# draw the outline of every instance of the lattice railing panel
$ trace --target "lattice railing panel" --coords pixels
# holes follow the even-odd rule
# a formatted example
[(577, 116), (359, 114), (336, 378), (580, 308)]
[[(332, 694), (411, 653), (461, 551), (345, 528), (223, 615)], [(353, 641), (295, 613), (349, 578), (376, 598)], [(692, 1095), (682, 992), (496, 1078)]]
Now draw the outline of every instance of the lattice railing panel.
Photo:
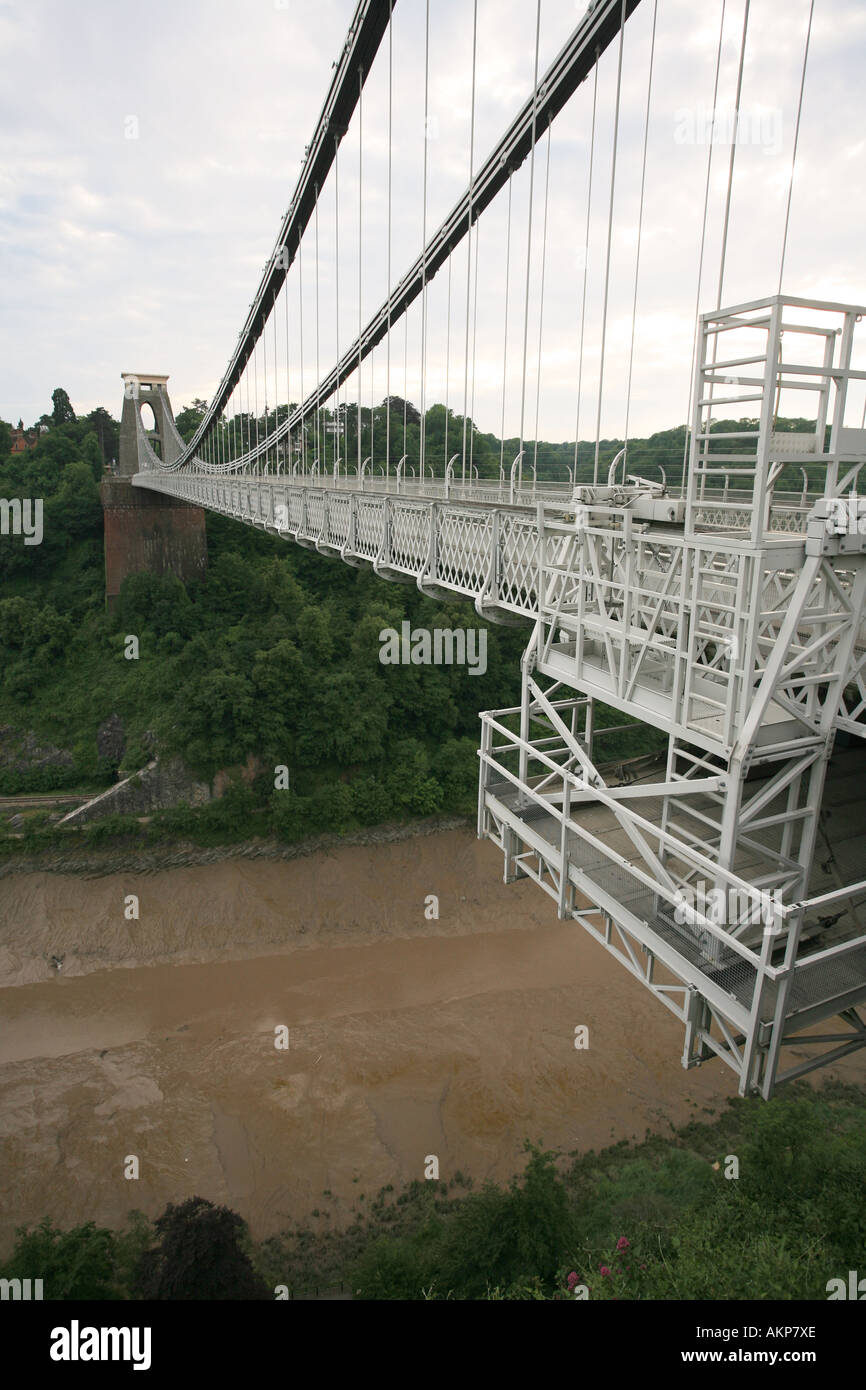
[(304, 501), (303, 494), (293, 491), (289, 492), (288, 503), (289, 529), (297, 533), (301, 527), (303, 517)]
[(326, 534), (324, 538), (326, 543), (338, 548), (343, 548), (349, 537), (351, 513), (351, 499), (347, 496), (331, 495), (328, 500)]
[(317, 540), (321, 534), (324, 521), (324, 494), (310, 491), (307, 495), (307, 501), (306, 518), (304, 528), (300, 534), (308, 539)]
[(442, 513), (438, 537), (437, 579), (474, 595), (482, 589), (489, 570), (492, 523), (491, 514), (450, 511)]
[(394, 502), (391, 508), (391, 526), (388, 564), (393, 568), (404, 570), (410, 573), (417, 573), (425, 567), (429, 549), (430, 508), (425, 506)]
[(535, 522), (507, 515), (502, 519), (500, 527), (500, 556), (498, 598), (501, 603), (521, 609), (533, 608), (535, 604), (538, 574), (538, 536)]
[(359, 498), (357, 502), (355, 529), (355, 553), (374, 561), (379, 552), (383, 537), (385, 504), (383, 499), (371, 499)]

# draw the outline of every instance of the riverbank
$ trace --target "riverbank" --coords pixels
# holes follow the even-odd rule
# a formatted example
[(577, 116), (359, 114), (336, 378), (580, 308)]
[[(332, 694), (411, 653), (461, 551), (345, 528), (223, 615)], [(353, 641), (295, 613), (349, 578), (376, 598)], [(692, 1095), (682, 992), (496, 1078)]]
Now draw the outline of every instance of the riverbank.
[[(437, 1156), (440, 1177), (506, 1180), (524, 1166), (526, 1137), (571, 1152), (661, 1131), (721, 1105), (735, 1090), (735, 1078), (721, 1064), (686, 1073), (679, 1066), (683, 1032), (678, 1022), (576, 925), (558, 921), (554, 904), (529, 880), (504, 886), (500, 854), (465, 826), (382, 843), (340, 845), (287, 859), (238, 858), (157, 871), (123, 869), (94, 878), (42, 870), (0, 879), (0, 1144), (4, 1176), (0, 1248), (9, 1247), (16, 1226), (49, 1217), (63, 1227), (87, 1220), (119, 1227), (133, 1206), (152, 1216), (193, 1193), (233, 1207), (261, 1238), (304, 1220), (341, 1225), (381, 1187), (423, 1178), (429, 1155)], [(861, 1053), (826, 1072), (862, 1085), (866, 1071)], [(589, 1048), (574, 1049), (576, 1026), (589, 1028)], [(123, 1176), (129, 1155), (139, 1158), (139, 1178)], [(138, 918), (123, 915), (130, 896), (138, 898)], [(278, 1027), (287, 1029), (288, 1048), (275, 1048)]]
[(147, 874), (159, 873), (176, 868), (211, 864), (231, 859), (292, 860), (345, 846), (385, 844), (470, 826), (475, 821), (467, 816), (456, 815), (388, 823), (344, 833), (324, 833), (289, 843), (272, 838), (255, 838), (213, 846), (205, 846), (180, 838), (145, 847), (110, 847), (100, 851), (87, 849), (74, 852), (49, 847), (34, 853), (24, 851), (0, 859), (0, 878), (43, 872), (94, 877), (129, 871)]

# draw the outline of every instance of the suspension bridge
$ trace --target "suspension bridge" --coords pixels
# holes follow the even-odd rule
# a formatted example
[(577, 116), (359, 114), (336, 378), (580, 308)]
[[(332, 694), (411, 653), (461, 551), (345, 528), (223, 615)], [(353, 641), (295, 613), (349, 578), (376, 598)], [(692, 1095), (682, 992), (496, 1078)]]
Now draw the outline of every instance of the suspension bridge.
[[(359, 0), (291, 201), (222, 380), (189, 444), (176, 429), (164, 376), (125, 372), (119, 474), (135, 489), (226, 516), (437, 598), (469, 599), (482, 619), (526, 626), (519, 706), (481, 714), (478, 832), (502, 851), (506, 882), (528, 876), (684, 1023), (683, 1066), (720, 1058), (736, 1072), (740, 1093), (770, 1097), (778, 1085), (866, 1045), (866, 950), (857, 839), (823, 856), (827, 806), (842, 803), (848, 763), (866, 730), (866, 509), (855, 496), (866, 453), (863, 307), (782, 293), (813, 4), (808, 10), (778, 278), (757, 300), (726, 305), (723, 294), (736, 145), (731, 144), (723, 208), (718, 218), (719, 269), (717, 290), (704, 292), (713, 149), (707, 151), (686, 454), (679, 476), (645, 478), (630, 465), (628, 443), (602, 466), (600, 443), (623, 50), (634, 11), (651, 15), (639, 202), (643, 212), (658, 0), (599, 0), (588, 8), (547, 70), (540, 71), (537, 19), (533, 89), (484, 160), (475, 160), (477, 3), (473, 13), (469, 178), (464, 192), (435, 231), (427, 228), (428, 140), (423, 144), (422, 250), (398, 281), (391, 274), (392, 35), (396, 0)], [(599, 75), (605, 54), (615, 91), (594, 456), (559, 481), (541, 478), (525, 434), (531, 252), (541, 246), (543, 298), (551, 144), (559, 117), (584, 84), (593, 141), (599, 124)], [(432, 457), (424, 432), (431, 286), (437, 274), (448, 284), (448, 353), (451, 349), (452, 269), (465, 253), (464, 402), (473, 383), (480, 228), (487, 209), (508, 199), (505, 274), (523, 290), (520, 426), (517, 448), (490, 476), (479, 476), (466, 406), (450, 452)], [(341, 351), (339, 153), (350, 127), (358, 136), (358, 188), (364, 192), (364, 84), (377, 65), (388, 75), (388, 295), (364, 322), (360, 293), (368, 253), (358, 220), (357, 334)], [(411, 306), (420, 307), (420, 443), (410, 455), (386, 411), (384, 465), (375, 466), (372, 407), (365, 448), (362, 409), (363, 365), (385, 351), (387, 402), (408, 354), (405, 322)], [(638, 720), (667, 736), (667, 758), (647, 777), (605, 781), (599, 705)], [(319, 227), (326, 192), (334, 198), (334, 262), (327, 276), (337, 295), (333, 362), (320, 370)], [(512, 186), (528, 174), (526, 284), (511, 266)], [(304, 338), (303, 261), (315, 281), (315, 329)], [(750, 6), (745, 0), (736, 74), (736, 110), (740, 109)], [(628, 372), (631, 389), (641, 246), (639, 220)], [(428, 118), (429, 0), (423, 82), (424, 120)], [(576, 303), (586, 305), (587, 263), (575, 275)], [(713, 102), (717, 101), (725, 10), (722, 2)], [(541, 380), (543, 300), (537, 308)], [(348, 423), (354, 409), (357, 425), (351, 459)], [(797, 428), (779, 427), (781, 402)], [(580, 370), (586, 324), (579, 308)], [(532, 197), (544, 187), (543, 215)]]

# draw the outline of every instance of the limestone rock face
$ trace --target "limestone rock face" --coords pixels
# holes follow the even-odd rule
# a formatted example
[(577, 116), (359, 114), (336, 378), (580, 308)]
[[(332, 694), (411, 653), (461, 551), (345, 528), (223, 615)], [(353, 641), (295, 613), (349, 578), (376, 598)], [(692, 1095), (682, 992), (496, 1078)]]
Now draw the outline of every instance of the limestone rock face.
[(81, 823), (112, 814), (145, 815), (153, 811), (183, 804), (200, 805), (210, 801), (212, 793), (209, 784), (195, 779), (178, 757), (165, 760), (154, 759), (142, 769), (68, 814), (61, 823), (72, 824)]

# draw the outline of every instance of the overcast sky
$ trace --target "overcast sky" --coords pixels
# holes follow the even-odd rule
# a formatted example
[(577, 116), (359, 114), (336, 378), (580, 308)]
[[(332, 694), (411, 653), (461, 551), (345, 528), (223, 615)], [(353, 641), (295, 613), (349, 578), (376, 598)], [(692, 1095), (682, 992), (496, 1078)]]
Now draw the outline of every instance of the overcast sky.
[[(29, 423), (49, 408), (52, 388), (64, 385), (80, 414), (100, 404), (119, 415), (123, 370), (166, 372), (175, 412), (197, 396), (210, 399), (222, 376), (293, 190), (353, 11), (350, 0), (0, 0), (0, 223), (2, 322), (0, 417)], [(631, 396), (627, 392), (653, 0), (643, 0), (625, 30), (601, 435), (642, 434), (686, 419), (712, 89), (722, 0), (658, 0)], [(540, 438), (569, 440), (575, 433), (593, 82), (587, 81), (552, 125), (545, 243), (546, 136), (536, 148), (528, 319), (526, 309), (529, 160), (513, 178), (506, 337), (507, 192), (481, 218), (468, 374), (465, 364), (467, 266), (464, 248), (452, 256), (450, 339), (447, 267), (429, 287), (425, 402), (469, 403), (481, 429), (499, 431), (505, 397), (505, 433), (534, 436), (537, 401)], [(784, 280), (790, 294), (866, 303), (864, 74), (866, 7), (861, 0), (816, 0)], [(339, 332), (336, 299), (334, 174), (320, 199), (318, 274), (313, 225), (304, 240), (302, 290), (297, 265), (288, 280), (288, 350), (282, 304), (276, 347), (268, 346), (269, 402), (309, 391), (357, 334), (359, 214), (362, 316), (369, 319), (388, 291), (388, 149), (389, 42), (386, 38), (364, 91), (360, 215), (357, 118), (340, 147)], [(723, 301), (732, 304), (775, 293), (809, 0), (752, 0), (735, 171)], [(430, 235), (469, 182), (472, 0), (430, 0), (426, 228)], [(425, 9), (423, 0), (396, 0), (391, 45), (393, 80), (391, 279), (397, 281), (421, 250), (423, 232)], [(536, 0), (478, 0), (475, 167), (531, 91), (535, 49)], [(618, 46), (614, 43), (599, 64), (579, 435), (595, 436)], [(729, 145), (715, 146), (701, 309), (715, 306)], [(544, 71), (584, 13), (586, 0), (541, 0), (540, 72)], [(717, 110), (732, 111), (745, 0), (727, 0)], [(421, 404), (421, 302), (407, 324), (407, 393)], [(385, 345), (362, 371), (362, 400), (382, 400), (389, 382)], [(403, 326), (392, 335), (390, 390), (404, 394)], [(302, 383), (299, 307), (305, 335)], [(539, 322), (544, 287), (539, 386)]]

